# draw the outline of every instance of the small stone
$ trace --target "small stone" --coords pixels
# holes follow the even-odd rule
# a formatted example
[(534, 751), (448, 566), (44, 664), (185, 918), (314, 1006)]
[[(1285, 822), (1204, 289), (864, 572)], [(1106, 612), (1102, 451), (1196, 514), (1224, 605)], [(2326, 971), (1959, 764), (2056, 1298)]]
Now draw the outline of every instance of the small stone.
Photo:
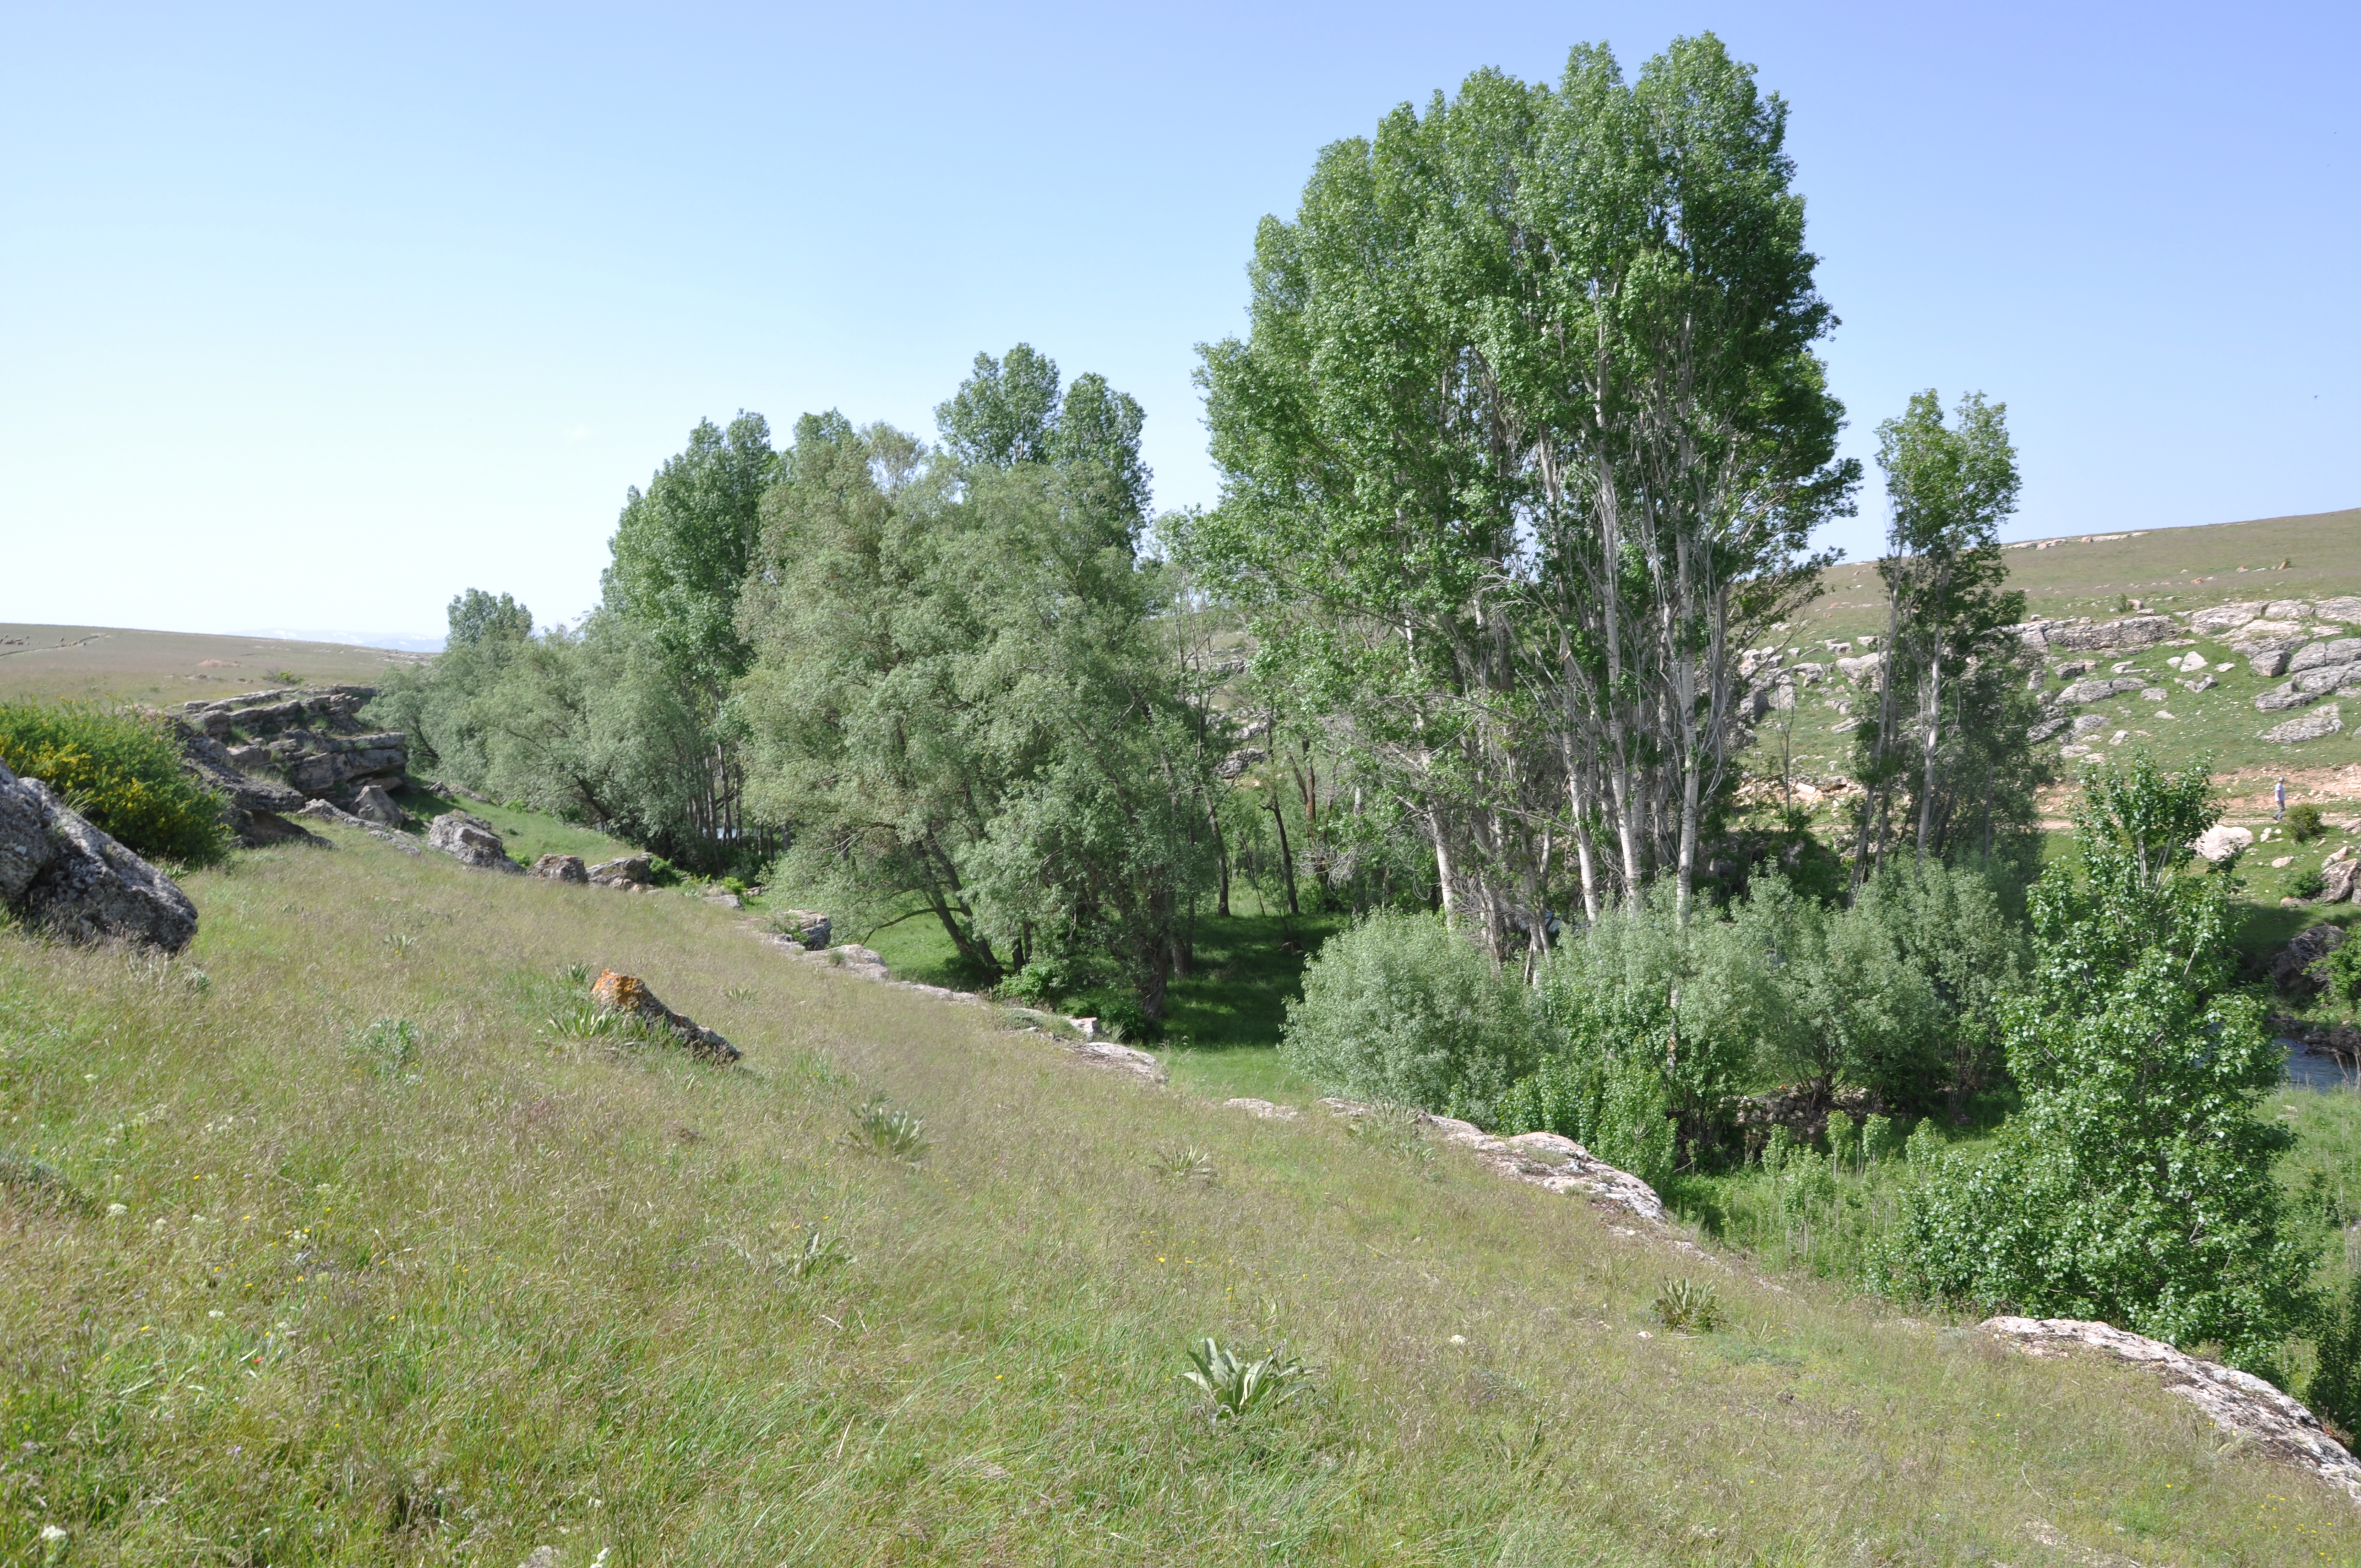
[(2270, 861), (2272, 869), (2283, 869), (2293, 863), (2294, 856), (2279, 856)]

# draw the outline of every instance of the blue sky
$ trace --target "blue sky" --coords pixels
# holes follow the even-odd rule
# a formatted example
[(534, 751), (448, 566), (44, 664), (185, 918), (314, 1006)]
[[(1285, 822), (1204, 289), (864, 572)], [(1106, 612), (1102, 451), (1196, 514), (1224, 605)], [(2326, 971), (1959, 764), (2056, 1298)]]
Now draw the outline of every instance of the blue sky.
[[(1160, 505), (1214, 499), (1191, 375), (1196, 343), (1243, 329), (1244, 267), (1257, 218), (1291, 210), (1317, 148), (1486, 65), (1554, 78), (1575, 40), (1606, 39), (1632, 71), (1675, 34), (1715, 29), (1784, 97), (1823, 288), (1844, 322), (1826, 349), (1860, 455), (1913, 389), (1980, 389), (2008, 403), (2027, 482), (2014, 536), (2202, 522), (2361, 505), (2361, 160), (2352, 82), (2361, 7), (1707, 5), (1094, 7), (129, 8), (7, 3), (0, 40), (0, 619), (222, 630), (276, 625), (439, 632), (445, 600), (468, 585), (517, 593), (547, 622), (590, 605), (618, 507), (699, 418), (836, 408), (922, 431), (976, 352), (1025, 340), (1141, 398)], [(1874, 554), (1875, 497), (1830, 542)]]

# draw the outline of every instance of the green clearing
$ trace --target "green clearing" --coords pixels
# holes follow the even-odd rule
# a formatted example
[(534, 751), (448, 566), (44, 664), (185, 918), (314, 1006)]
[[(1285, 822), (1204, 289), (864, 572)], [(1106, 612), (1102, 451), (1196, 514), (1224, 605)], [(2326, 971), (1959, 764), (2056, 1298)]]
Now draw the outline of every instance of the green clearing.
[[(1498, 1180), (1447, 1151), (1419, 1160), (1315, 1116), (1280, 1126), (1078, 1065), (1043, 1039), (994, 1030), (990, 1015), (780, 959), (716, 906), (483, 875), (335, 829), (335, 850), (258, 851), (188, 880), (204, 917), (196, 948), (169, 965), (0, 934), (0, 1115), (16, 1179), (0, 1191), (0, 1412), (10, 1456), (0, 1496), (0, 1558), (38, 1563), (43, 1525), (66, 1530), (68, 1562), (511, 1563), (547, 1544), (563, 1563), (2316, 1563), (2361, 1555), (2361, 1527), (2345, 1500), (2224, 1444), (2199, 1415), (2136, 1372), (2017, 1357), (1956, 1326), (1897, 1316), (1839, 1286), (1685, 1255), (1580, 1204)], [(601, 965), (626, 969), (746, 1049), (736, 1069), (551, 1026)], [(1257, 1348), (1281, 1340), (1319, 1371), (1310, 1398), (1217, 1430), (1180, 1375), (1194, 1336)], [(931, 1151), (911, 1167), (853, 1147), (854, 1111), (878, 1094), (924, 1118)], [(1664, 1332), (1649, 1303), (1677, 1277), (1711, 1282), (1729, 1326), (1694, 1338)], [(1213, 1179), (1158, 1174), (1159, 1152), (1189, 1146), (1212, 1160)], [(816, 1230), (854, 1259), (833, 1270), (797, 1267)]]

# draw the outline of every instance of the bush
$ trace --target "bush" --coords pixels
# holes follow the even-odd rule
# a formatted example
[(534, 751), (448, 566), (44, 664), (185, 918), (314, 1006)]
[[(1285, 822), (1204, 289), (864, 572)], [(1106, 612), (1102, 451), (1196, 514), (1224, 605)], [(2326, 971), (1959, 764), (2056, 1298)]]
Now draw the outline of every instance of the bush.
[(2303, 802), (2288, 808), (2286, 827), (2289, 837), (2298, 843), (2308, 842), (2323, 836), (2327, 830), (2317, 804)]
[(2335, 1304), (2326, 1312), (2317, 1349), (2315, 1370), (2306, 1389), (2306, 1400), (2314, 1414), (2341, 1430), (2350, 1442), (2352, 1434), (2361, 1433), (2361, 1277), (2356, 1277), (2343, 1301)]
[(1534, 1131), (1554, 1132), (1580, 1143), (1598, 1157), (1638, 1177), (1661, 1190), (1673, 1173), (1675, 1155), (1675, 1129), (1669, 1118), (1661, 1069), (1655, 1061), (1598, 1052), (1552, 1057), (1534, 1073), (1519, 1080), (1503, 1097), (1496, 1114), (1496, 1130), (1506, 1137)]
[(2361, 938), (2352, 938), (2348, 933), (2348, 939), (2330, 953), (2316, 968), (2324, 974), (2329, 993), (2349, 1003), (2361, 1003)]
[(1325, 943), (1305, 969), (1301, 999), (1290, 1003), (1280, 1054), (1282, 1061), (1329, 1092), (1433, 1111), (1455, 1106), (1476, 1121), (1489, 1121), (1509, 1087), (1534, 1068), (1537, 1058), (1522, 985), (1496, 972), (1484, 954), (1433, 916), (1380, 912)]
[(41, 779), (73, 809), (136, 852), (149, 858), (194, 866), (218, 861), (230, 847), (220, 799), (198, 786), (181, 769), (180, 747), (167, 721), (159, 716), (79, 703), (0, 705), (0, 760), (19, 775)]

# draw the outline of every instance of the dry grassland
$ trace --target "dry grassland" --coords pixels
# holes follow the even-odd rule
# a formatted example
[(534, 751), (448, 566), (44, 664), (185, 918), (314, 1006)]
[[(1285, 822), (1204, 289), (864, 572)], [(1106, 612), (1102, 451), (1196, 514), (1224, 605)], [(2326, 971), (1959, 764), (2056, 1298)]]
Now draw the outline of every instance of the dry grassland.
[[(178, 963), (63, 949), (0, 931), (0, 1560), (83, 1564), (517, 1563), (538, 1545), (577, 1565), (837, 1563), (2310, 1563), (2361, 1558), (2361, 1523), (2345, 1500), (2224, 1443), (2195, 1413), (2131, 1372), (2021, 1359), (1962, 1328), (1908, 1320), (1828, 1286), (1768, 1283), (1438, 1153), (1422, 1160), (1314, 1121), (1277, 1125), (1076, 1064), (1052, 1045), (963, 1009), (782, 959), (710, 905), (484, 875), (340, 833), (334, 851), (262, 851), (191, 880), (203, 934)], [(727, 1071), (643, 1043), (571, 1038), (560, 1025), (585, 990), (577, 966), (622, 968), (746, 1050)], [(1310, 1398), (1217, 1430), (1179, 1375), (1192, 1335), (1287, 1345), (1320, 1370)], [(922, 1115), (932, 1148), (913, 1165), (859, 1151), (846, 1134), (874, 1096)], [(1659, 1286), (1682, 1275), (1714, 1282), (1730, 1324), (1697, 1338), (1665, 1333), (1648, 1312)], [(798, 1275), (812, 1233), (844, 1239), (850, 1265)], [(1184, 1145), (1211, 1159), (1213, 1179), (1157, 1174)]]

